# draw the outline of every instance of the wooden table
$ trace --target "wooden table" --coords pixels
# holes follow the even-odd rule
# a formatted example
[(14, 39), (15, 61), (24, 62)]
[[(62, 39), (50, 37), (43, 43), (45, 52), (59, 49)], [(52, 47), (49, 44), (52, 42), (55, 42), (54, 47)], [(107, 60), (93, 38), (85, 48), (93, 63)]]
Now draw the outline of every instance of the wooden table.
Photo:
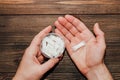
[[(0, 0), (0, 80), (11, 80), (15, 73), (22, 56), (25, 49), (30, 43), (33, 37), (40, 31), (44, 28), (49, 25), (53, 25), (54, 21), (60, 16), (64, 16), (66, 14), (72, 14), (83, 21), (88, 27), (91, 30), (93, 30), (93, 26), (95, 22), (101, 23), (100, 24), (101, 28), (105, 33), (106, 37), (107, 49), (106, 48), (105, 62), (107, 66), (112, 74), (113, 78), (116, 80), (120, 80), (120, 0), (64, 0), (15, 0)], [(45, 80), (86, 80), (84, 76), (80, 73), (78, 71), (68, 56), (67, 52), (65, 52), (65, 55), (63, 59), (59, 64), (54, 70), (49, 71), (50, 74), (46, 74)]]

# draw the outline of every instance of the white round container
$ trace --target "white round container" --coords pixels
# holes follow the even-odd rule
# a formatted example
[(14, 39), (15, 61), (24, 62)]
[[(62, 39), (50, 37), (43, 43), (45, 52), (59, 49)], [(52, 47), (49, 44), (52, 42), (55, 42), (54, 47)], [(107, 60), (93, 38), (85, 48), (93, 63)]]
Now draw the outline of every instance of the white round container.
[(63, 53), (65, 48), (65, 44), (64, 41), (58, 34), (54, 33), (50, 33), (47, 35), (42, 39), (41, 45), (40, 49), (41, 47), (41, 51), (44, 56), (48, 58), (55, 58), (60, 57)]

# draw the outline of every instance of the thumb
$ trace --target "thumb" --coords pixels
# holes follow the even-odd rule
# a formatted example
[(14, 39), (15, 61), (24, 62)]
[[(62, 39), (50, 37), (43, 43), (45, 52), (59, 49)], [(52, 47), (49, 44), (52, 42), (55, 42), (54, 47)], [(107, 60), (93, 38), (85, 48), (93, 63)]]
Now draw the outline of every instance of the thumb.
[(97, 23), (95, 23), (94, 28), (94, 32), (96, 36), (97, 43), (102, 45), (106, 45), (105, 44), (104, 32), (99, 28), (99, 24)]
[(41, 70), (42, 68), (43, 73), (45, 73), (53, 67), (59, 62), (59, 59), (57, 58), (54, 58), (50, 59), (46, 62), (41, 65)]

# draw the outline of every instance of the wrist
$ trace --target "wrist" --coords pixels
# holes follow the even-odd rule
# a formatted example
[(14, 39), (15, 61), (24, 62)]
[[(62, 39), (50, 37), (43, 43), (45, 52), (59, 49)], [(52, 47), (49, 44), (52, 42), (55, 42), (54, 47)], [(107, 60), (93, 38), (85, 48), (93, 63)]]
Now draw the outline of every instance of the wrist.
[(18, 77), (14, 76), (12, 80), (26, 80), (24, 78), (20, 77)]
[[(24, 73), (18, 74), (19, 73), (15, 74), (15, 76), (11, 79), (14, 80), (40, 80), (40, 77), (37, 77), (37, 78), (33, 75), (34, 76), (24, 75), (22, 74)], [(25, 74), (27, 74), (26, 72)]]
[(21, 75), (15, 74), (15, 75), (12, 80), (28, 80), (26, 79), (25, 79), (23, 75)]
[(111, 75), (106, 66), (104, 63), (102, 63), (94, 67), (90, 68), (90, 69), (85, 75), (88, 79), (89, 80), (102, 80), (100, 79), (105, 80), (113, 80)]

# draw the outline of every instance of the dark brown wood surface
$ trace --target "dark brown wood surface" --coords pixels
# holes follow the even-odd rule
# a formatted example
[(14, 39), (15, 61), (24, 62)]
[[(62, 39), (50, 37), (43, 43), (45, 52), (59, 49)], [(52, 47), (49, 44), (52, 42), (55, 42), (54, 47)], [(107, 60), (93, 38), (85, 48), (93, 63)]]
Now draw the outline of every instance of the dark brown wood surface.
[[(105, 58), (105, 62), (112, 75), (115, 80), (120, 80), (120, 1), (118, 0), (64, 0), (14, 0), (0, 0), (0, 80), (11, 80), (15, 73), (17, 68), (25, 49), (28, 46), (35, 35), (44, 28), (49, 25), (53, 25), (54, 21), (60, 16), (64, 16), (64, 14), (72, 14), (83, 21), (88, 27), (91, 31), (93, 30), (93, 26), (95, 22), (101, 23), (100, 24), (101, 28), (105, 33), (107, 46)], [(79, 72), (70, 59), (67, 54), (67, 52), (66, 51), (63, 60), (53, 69), (46, 74), (44, 79), (49, 80), (86, 80), (84, 76)]]
[(119, 4), (120, 6), (120, 1), (118, 0), (64, 0), (66, 1), (62, 0), (0, 0), (0, 13), (3, 14), (116, 14), (120, 13), (120, 9)]

